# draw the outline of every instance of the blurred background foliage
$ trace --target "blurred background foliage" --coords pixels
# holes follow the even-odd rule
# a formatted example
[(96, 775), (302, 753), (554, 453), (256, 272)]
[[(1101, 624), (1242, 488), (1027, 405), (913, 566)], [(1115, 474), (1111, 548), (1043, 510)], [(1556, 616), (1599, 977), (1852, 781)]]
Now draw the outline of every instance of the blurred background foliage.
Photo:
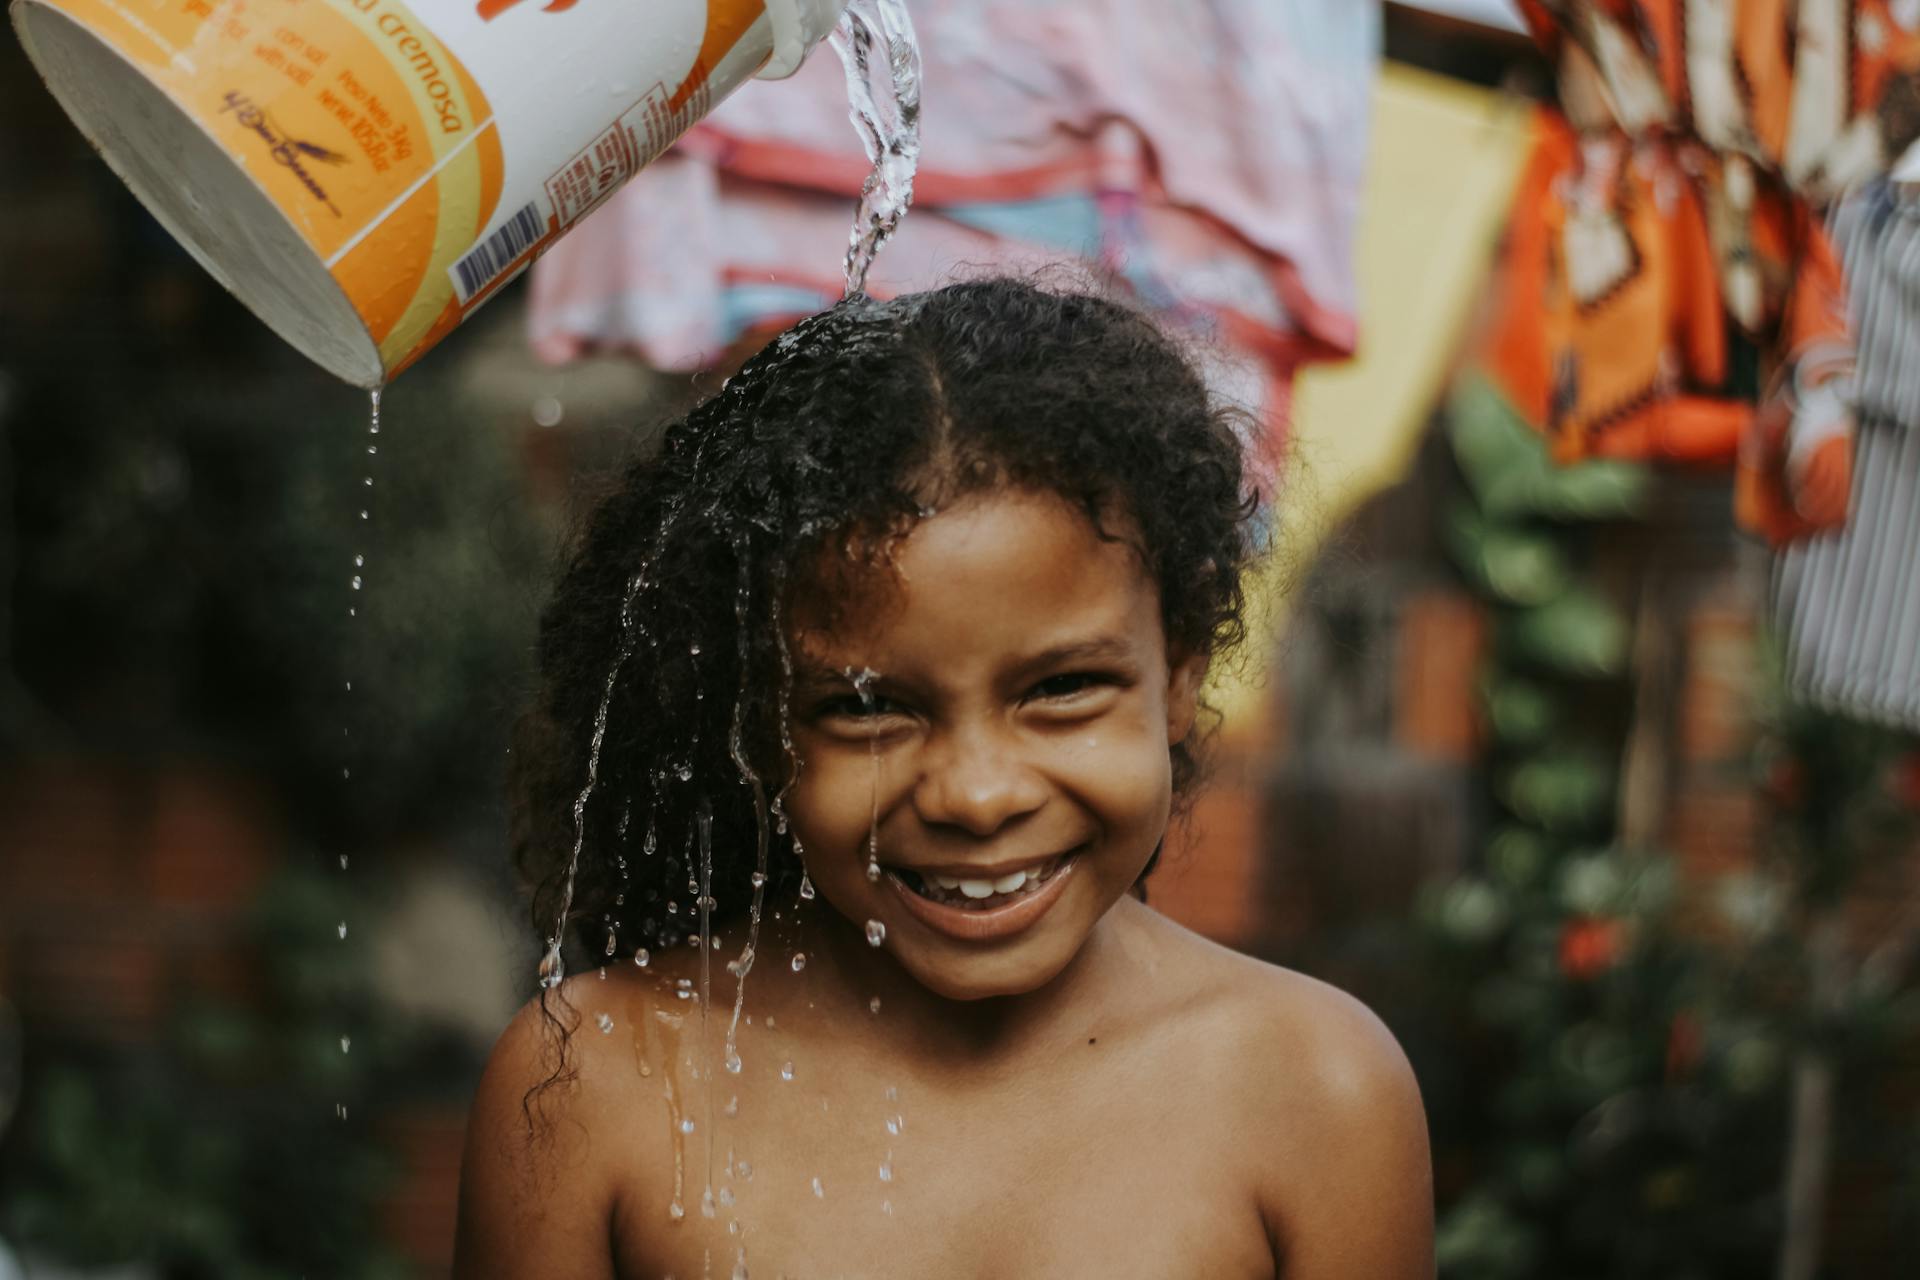
[[(419, 1066), (407, 1027), (372, 1016), (366, 976), (327, 942), (327, 932), (349, 905), (341, 888), (312, 873), (290, 873), (275, 880), (250, 913), (249, 940), (259, 963), (260, 1000), (250, 1006), (199, 999), (184, 1003), (150, 1053), (88, 1056), (46, 1070), (9, 1175), (2, 1222), (9, 1237), (82, 1267), (145, 1260), (160, 1276), (260, 1278), (307, 1274), (373, 1278), (410, 1274), (378, 1229), (375, 1202), (395, 1182), (393, 1164), (342, 1121), (375, 1101), (383, 1086)], [(357, 1030), (345, 1052), (339, 1042), (343, 1025)]]
[(685, 386), (625, 365), (547, 372), (525, 350), (517, 291), (383, 396), (381, 431), (371, 434), (368, 398), (310, 367), (228, 298), (102, 169), (7, 39), (0, 47), (0, 707), (0, 1277), (13, 1249), (36, 1276), (384, 1278), (443, 1268), (464, 1107), (487, 1046), (532, 981), (505, 851), (501, 790), (508, 727), (524, 694), (545, 577), (567, 524), (567, 489), (625, 454), (652, 404)]
[(1920, 1028), (1920, 994), (1911, 981), (1910, 920), (1892, 920), (1827, 998), (1808, 939), (1882, 874), (1908, 864), (1920, 829), (1920, 745), (1912, 737), (1789, 704), (1770, 666), (1750, 690), (1757, 729), (1744, 770), (1765, 800), (1765, 834), (1750, 866), (1719, 877), (1687, 872), (1642, 814), (1660, 808), (1672, 761), (1635, 762), (1648, 743), (1635, 727), (1665, 710), (1640, 706), (1655, 678), (1646, 636), (1671, 622), (1667, 604), (1649, 590), (1665, 547), (1624, 579), (1596, 567), (1653, 517), (1654, 477), (1636, 467), (1600, 462), (1561, 471), (1485, 383), (1463, 375), (1439, 422), (1449, 448), (1439, 544), (1488, 614), (1491, 636), (1480, 666), (1479, 839), (1458, 874), (1428, 881), (1410, 919), (1313, 932), (1290, 958), (1342, 975), (1386, 1014), (1414, 1057), (1432, 1122), (1440, 1200), (1440, 1274), (1465, 1280), (1662, 1276), (1704, 1280), (1773, 1274), (1788, 1224), (1798, 1076), (1814, 1062), (1830, 1072), (1837, 1104), (1824, 1118), (1830, 1165), (1855, 1171), (1836, 1191), (1873, 1238), (1848, 1274), (1872, 1275), (1920, 1245), (1920, 1125), (1900, 1091), (1900, 1063)]

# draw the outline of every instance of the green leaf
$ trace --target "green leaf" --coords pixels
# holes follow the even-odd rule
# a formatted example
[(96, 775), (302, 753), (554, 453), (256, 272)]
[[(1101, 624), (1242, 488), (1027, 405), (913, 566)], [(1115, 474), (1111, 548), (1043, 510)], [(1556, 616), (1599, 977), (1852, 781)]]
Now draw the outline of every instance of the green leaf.
[(1558, 709), (1551, 694), (1538, 683), (1517, 677), (1496, 679), (1485, 694), (1488, 719), (1495, 737), (1503, 746), (1520, 747), (1537, 745), (1546, 739), (1559, 724)]
[(1460, 503), (1449, 513), (1448, 540), (1453, 557), (1465, 573), (1491, 597), (1507, 603), (1522, 605), (1543, 604), (1565, 591), (1569, 575), (1566, 557), (1554, 540), (1546, 534), (1488, 521), (1468, 503)]
[(1614, 461), (1589, 461), (1567, 466), (1554, 464), (1542, 439), (1527, 426), (1496, 387), (1484, 377), (1471, 375), (1459, 379), (1450, 398), (1449, 419), (1455, 456), (1481, 509), (1493, 518), (1539, 517), (1558, 520), (1600, 520), (1632, 517), (1645, 511), (1651, 477), (1645, 467)]
[(1590, 753), (1575, 750), (1546, 755), (1519, 763), (1507, 773), (1500, 788), (1501, 800), (1519, 817), (1549, 831), (1563, 832), (1589, 829), (1603, 823), (1612, 805), (1614, 771), (1601, 759)]
[(1566, 675), (1589, 678), (1615, 676), (1624, 671), (1629, 647), (1629, 628), (1622, 614), (1596, 592), (1578, 586), (1553, 601), (1520, 613), (1509, 624), (1508, 634), (1514, 650), (1525, 659)]

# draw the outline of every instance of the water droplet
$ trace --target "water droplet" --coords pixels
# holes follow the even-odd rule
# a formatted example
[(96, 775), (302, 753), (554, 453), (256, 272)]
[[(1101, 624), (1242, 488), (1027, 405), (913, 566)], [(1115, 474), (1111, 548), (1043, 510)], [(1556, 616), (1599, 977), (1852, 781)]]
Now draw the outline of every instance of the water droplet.
[(792, 971), (799, 972), (805, 968), (807, 963), (807, 958), (804, 952), (795, 952), (790, 963)]
[(764, 1020), (767, 1029), (772, 1030), (776, 1029), (777, 1024), (774, 1016), (769, 1013)]
[(685, 1208), (678, 1200), (674, 1200), (668, 1207), (668, 1215), (671, 1221), (677, 1223), (683, 1220), (685, 1216)]
[(726, 1207), (731, 1207), (735, 1202), (735, 1197), (730, 1188), (723, 1186), (718, 1193), (718, 1201), (721, 1206)]
[(598, 968), (598, 976), (601, 981), (606, 981), (608, 974), (607, 968), (603, 965)]
[(341, 854), (338, 859), (339, 869), (346, 870), (349, 866), (349, 855), (345, 854)]
[(648, 950), (643, 947), (636, 950), (633, 958), (633, 962), (636, 967), (645, 968), (650, 964), (650, 956)]
[(339, 1041), (342, 1053), (345, 1054), (350, 1051), (351, 1039), (349, 1036), (342, 1036)]
[(722, 1114), (728, 1117), (733, 1117), (737, 1115), (738, 1111), (738, 1100), (737, 1095), (729, 1096), (729, 1100), (723, 1108)]
[(816, 892), (809, 878), (804, 872), (799, 889), (799, 897), (803, 900), (814, 900)]
[(811, 1179), (811, 1188), (813, 1193), (816, 1198), (824, 1198), (825, 1193), (821, 1182), (819, 1178), (816, 1176)]
[(875, 1014), (879, 1013), (882, 1006), (881, 997), (875, 996), (870, 999), (868, 1006), (871, 1014)]
[(697, 656), (702, 652), (701, 647), (699, 643), (695, 642), (690, 645), (689, 649), (690, 655)]
[(717, 1215), (713, 1190), (709, 1187), (703, 1193), (701, 1205), (702, 1216), (709, 1219), (714, 1219)]
[(363, 554), (356, 554), (354, 557), (354, 565), (357, 567), (364, 567), (365, 562), (365, 558)]
[(344, 1103), (336, 1103), (336, 1114), (338, 1119), (344, 1122), (348, 1117), (348, 1113), (347, 1108)]
[(792, 1062), (790, 1061), (784, 1063), (780, 1069), (780, 1076), (783, 1081), (792, 1081), (794, 1078), (794, 1067)]
[(884, 1096), (887, 1101), (897, 1101), (899, 1095), (896, 1087), (890, 1086), (884, 1091)]
[(871, 882), (876, 882), (880, 880), (883, 870), (877, 860), (870, 857), (865, 869), (866, 878)]
[(548, 952), (543, 958), (539, 967), (539, 984), (544, 989), (552, 989), (560, 985), (564, 978), (564, 963), (561, 957), (559, 940), (550, 939)]
[(883, 1162), (879, 1165), (878, 1174), (880, 1181), (890, 1183), (893, 1179), (893, 1170), (890, 1161)]
[(890, 1200), (883, 1200), (881, 1207), (882, 1213), (888, 1216), (892, 1216), (894, 1211)]
[(763, 873), (756, 870), (750, 875), (750, 884), (756, 889), (764, 887), (767, 881), (767, 876)]
[(751, 1164), (743, 1159), (737, 1163), (737, 1170), (740, 1176), (743, 1181), (751, 1181), (753, 1175)]
[(363, 586), (363, 578), (359, 575), (354, 575), (351, 579), (351, 588), (356, 591), (361, 590)]
[(676, 776), (682, 783), (690, 781), (693, 775), (693, 771), (690, 764), (683, 763), (676, 769)]
[(904, 1128), (903, 1116), (895, 1115), (887, 1118), (885, 1122), (885, 1128), (889, 1135), (898, 1136)]
[(735, 1046), (729, 1045), (727, 1048), (724, 1063), (725, 1069), (731, 1074), (740, 1074), (744, 1066)]
[(366, 522), (370, 517), (369, 510), (363, 509), (359, 513), (359, 518)]
[(551, 395), (542, 395), (535, 400), (531, 408), (531, 415), (536, 425), (545, 428), (549, 428), (559, 425), (564, 417), (564, 404), (558, 397)]
[(610, 1034), (614, 1028), (614, 1020), (607, 1012), (600, 1012), (597, 1017), (597, 1024), (600, 1031), (604, 1034)]
[(744, 1256), (737, 1258), (730, 1280), (751, 1280)]
[(342, 921), (337, 926), (338, 937), (343, 940), (347, 937), (348, 931), (348, 926), (346, 922)]
[(609, 928), (605, 946), (605, 956), (610, 957), (615, 956), (617, 949), (617, 935), (615, 929)]
[(865, 931), (866, 940), (871, 947), (878, 948), (883, 944), (887, 935), (887, 930), (884, 923), (876, 919), (871, 919), (866, 922)]

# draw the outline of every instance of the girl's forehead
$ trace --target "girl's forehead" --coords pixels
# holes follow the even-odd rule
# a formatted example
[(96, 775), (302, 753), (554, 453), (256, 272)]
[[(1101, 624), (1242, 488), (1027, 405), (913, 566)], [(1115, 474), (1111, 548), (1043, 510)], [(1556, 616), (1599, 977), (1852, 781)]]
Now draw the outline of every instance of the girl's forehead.
[(807, 660), (830, 663), (847, 650), (902, 645), (924, 648), (991, 637), (1009, 643), (1021, 636), (1132, 632), (1146, 619), (1158, 628), (1158, 592), (1132, 539), (1098, 528), (1083, 509), (1057, 495), (1019, 490), (998, 490), (962, 498), (887, 543), (884, 555), (848, 554), (843, 547), (828, 548), (810, 581), (796, 591), (790, 613), (795, 648)]

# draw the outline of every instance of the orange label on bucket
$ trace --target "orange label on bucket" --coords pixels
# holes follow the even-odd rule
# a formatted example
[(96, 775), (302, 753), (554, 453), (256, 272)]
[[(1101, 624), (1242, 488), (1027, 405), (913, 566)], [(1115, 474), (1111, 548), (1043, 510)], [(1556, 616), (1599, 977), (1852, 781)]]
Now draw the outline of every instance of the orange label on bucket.
[[(173, 0), (135, 5), (114, 0), (60, 0), (59, 6), (143, 70), (223, 145), (333, 269), (377, 343), (410, 346), (424, 334), (452, 298), (443, 273), (491, 216), (501, 183), (502, 157), (487, 99), (456, 57), (399, 0)], [(377, 256), (357, 252), (368, 241), (377, 241)]]
[[(33, 0), (62, 12), (114, 49), (180, 106), (262, 190), (322, 261), (365, 325), (389, 376), (411, 362), (672, 141), (718, 98), (758, 68), (771, 46), (761, 0), (544, 0), (441, 0), (429, 23), (402, 0)], [(218, 245), (199, 248), (218, 260)]]

